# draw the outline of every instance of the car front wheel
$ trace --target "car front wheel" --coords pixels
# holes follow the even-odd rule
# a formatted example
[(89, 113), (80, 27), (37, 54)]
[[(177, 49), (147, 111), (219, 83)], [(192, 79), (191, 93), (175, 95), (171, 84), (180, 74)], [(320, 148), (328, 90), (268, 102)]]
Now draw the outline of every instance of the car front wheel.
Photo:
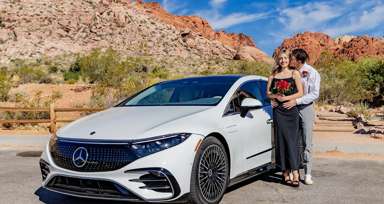
[(210, 204), (219, 203), (223, 196), (227, 187), (229, 178), (229, 162), (227, 154), (223, 145), (217, 138), (213, 137), (207, 137), (202, 143), (196, 155), (193, 166), (191, 178), (191, 202), (197, 204)]

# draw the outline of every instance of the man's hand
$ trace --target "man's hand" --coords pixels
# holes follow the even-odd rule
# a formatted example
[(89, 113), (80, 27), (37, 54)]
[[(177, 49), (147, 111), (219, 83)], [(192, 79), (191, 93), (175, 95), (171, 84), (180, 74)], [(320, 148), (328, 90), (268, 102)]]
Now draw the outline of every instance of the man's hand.
[(291, 109), (292, 107), (296, 106), (296, 100), (292, 100), (285, 102), (283, 105), (283, 107), (287, 109)]
[(271, 104), (272, 108), (274, 108), (278, 106), (278, 103), (276, 101), (272, 100), (271, 99)]
[(276, 98), (278, 101), (282, 102), (286, 101), (286, 97), (282, 95), (278, 95)]

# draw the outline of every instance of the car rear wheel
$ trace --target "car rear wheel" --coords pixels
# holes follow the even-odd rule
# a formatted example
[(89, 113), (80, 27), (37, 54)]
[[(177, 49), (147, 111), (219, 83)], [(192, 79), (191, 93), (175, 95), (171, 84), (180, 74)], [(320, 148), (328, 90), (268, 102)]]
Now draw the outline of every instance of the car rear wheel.
[(191, 202), (198, 204), (212, 204), (220, 202), (224, 194), (228, 184), (229, 176), (229, 162), (227, 154), (223, 145), (217, 138), (213, 137), (207, 137), (202, 143), (196, 155), (193, 166), (191, 178)]

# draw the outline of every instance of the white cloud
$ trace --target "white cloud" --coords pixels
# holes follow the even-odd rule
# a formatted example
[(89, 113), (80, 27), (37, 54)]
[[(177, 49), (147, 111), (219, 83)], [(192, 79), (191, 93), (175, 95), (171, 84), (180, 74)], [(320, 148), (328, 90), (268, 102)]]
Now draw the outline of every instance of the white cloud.
[(325, 3), (309, 3), (302, 6), (285, 8), (286, 9), (281, 10), (278, 19), (283, 25), (284, 23), (285, 28), (291, 31), (297, 31), (317, 29), (324, 23), (337, 17), (342, 16), (341, 11), (338, 7), (334, 7)]
[(161, 5), (162, 3), (163, 8), (169, 12), (174, 13), (179, 13), (180, 10), (183, 10), (184, 11), (186, 6), (185, 2), (183, 3), (177, 3), (172, 0), (162, 0)]
[(200, 16), (208, 20), (209, 23), (216, 29), (224, 29), (237, 25), (241, 24), (255, 21), (266, 17), (268, 13), (260, 13), (252, 14), (240, 12), (225, 14), (225, 15), (220, 12), (221, 7), (228, 1), (226, 0), (210, 0), (209, 3), (212, 7), (210, 9), (197, 11), (193, 14), (199, 16)]
[(328, 28), (322, 31), (332, 36), (336, 36), (350, 33), (354, 32), (358, 32), (370, 30), (384, 25), (379, 25), (384, 22), (384, 5), (378, 5), (367, 11), (368, 10), (366, 10), (359, 14), (352, 15), (348, 20), (347, 22), (342, 22), (340, 23), (336, 26)]
[(219, 29), (223, 29), (228, 28), (232, 26), (244, 23), (252, 22), (259, 19), (265, 18), (268, 15), (264, 13), (255, 14), (235, 13), (233, 13), (226, 16), (217, 16), (213, 18), (208, 18), (208, 21), (212, 24), (214, 28)]
[(220, 7), (225, 3), (226, 3), (227, 0), (210, 0), (210, 3), (212, 7), (216, 8)]

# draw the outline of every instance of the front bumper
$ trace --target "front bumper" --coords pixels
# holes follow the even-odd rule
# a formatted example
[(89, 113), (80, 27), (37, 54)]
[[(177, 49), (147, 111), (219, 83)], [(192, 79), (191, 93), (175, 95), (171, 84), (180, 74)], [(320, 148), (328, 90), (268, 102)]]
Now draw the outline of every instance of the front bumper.
[(145, 157), (138, 159), (118, 170), (102, 172), (82, 172), (74, 171), (62, 168), (56, 165), (51, 156), (48, 144), (42, 154), (40, 166), (42, 170), (43, 180), (42, 186), (49, 190), (68, 195), (80, 197), (115, 200), (154, 202), (174, 201), (190, 191), (190, 178), (195, 155), (195, 147), (204, 136), (193, 134), (182, 143), (173, 147)]

